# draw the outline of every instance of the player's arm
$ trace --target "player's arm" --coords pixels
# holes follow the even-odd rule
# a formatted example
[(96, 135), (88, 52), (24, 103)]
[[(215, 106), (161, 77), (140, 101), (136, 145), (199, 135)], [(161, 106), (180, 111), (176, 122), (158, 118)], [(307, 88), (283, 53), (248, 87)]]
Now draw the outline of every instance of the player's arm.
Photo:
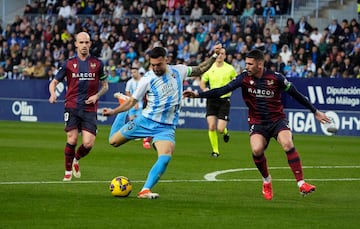
[(196, 98), (200, 97), (201, 98), (218, 98), (225, 94), (226, 94), (238, 88), (242, 85), (243, 76), (245, 75), (241, 74), (235, 79), (224, 86), (222, 87), (216, 88), (209, 90), (201, 92), (199, 92), (199, 93), (195, 91), (187, 90), (183, 92), (183, 97)]
[(215, 62), (218, 55), (222, 46), (221, 44), (218, 44), (214, 46), (214, 54), (209, 58), (208, 58), (204, 61), (198, 65), (196, 66), (191, 66), (192, 70), (191, 71), (191, 75), (190, 73), (189, 77), (200, 76), (210, 68), (214, 62)]
[(322, 123), (331, 123), (331, 119), (325, 115), (326, 114), (322, 112), (315, 108), (316, 107), (312, 104), (310, 102), (303, 94), (299, 92), (293, 84), (289, 83), (290, 84), (286, 87), (285, 92), (286, 92), (290, 95), (297, 101), (305, 107), (309, 109), (311, 112), (315, 114), (315, 118)]
[(85, 101), (86, 104), (94, 103), (94, 104), (98, 101), (101, 96), (105, 94), (108, 90), (108, 82), (107, 80), (103, 80), (99, 82), (101, 82), (101, 87), (98, 92), (97, 94), (91, 96), (86, 100)]
[(49, 91), (50, 95), (49, 100), (50, 103), (55, 103), (57, 98), (56, 93), (56, 86), (60, 83), (58, 82), (63, 81), (66, 75), (66, 69), (67, 61), (65, 61), (58, 70), (58, 71), (55, 76), (53, 80), (50, 82), (49, 87)]
[(49, 91), (50, 95), (49, 100), (50, 103), (55, 103), (57, 98), (56, 93), (56, 86), (58, 85), (59, 81), (55, 79), (54, 79), (50, 82), (49, 87)]
[(101, 87), (97, 94), (98, 98), (99, 98), (107, 92), (109, 88), (108, 82), (107, 80), (103, 80), (102, 82), (101, 80)]
[(103, 115), (106, 116), (110, 116), (123, 112), (127, 111), (134, 106), (137, 102), (137, 100), (135, 98), (131, 97), (123, 103), (117, 107), (113, 109), (109, 108), (104, 108), (102, 112)]

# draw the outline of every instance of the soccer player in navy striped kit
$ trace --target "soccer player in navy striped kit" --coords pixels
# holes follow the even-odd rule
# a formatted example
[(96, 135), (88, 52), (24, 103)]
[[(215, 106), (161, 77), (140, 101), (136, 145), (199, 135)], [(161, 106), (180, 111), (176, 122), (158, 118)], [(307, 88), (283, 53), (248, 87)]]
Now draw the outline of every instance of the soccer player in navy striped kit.
[(209, 58), (197, 66), (175, 65), (167, 65), (166, 49), (162, 47), (156, 47), (151, 50), (150, 55), (150, 65), (152, 70), (147, 72), (141, 79), (135, 91), (127, 101), (114, 109), (106, 108), (103, 111), (103, 115), (112, 115), (129, 110), (132, 107), (140, 100), (146, 96), (147, 104), (143, 109), (141, 115), (122, 126), (116, 126), (115, 122), (112, 127), (118, 130), (110, 136), (109, 142), (112, 146), (117, 147), (133, 139), (147, 137), (149, 136), (153, 138), (153, 144), (158, 154), (158, 158), (149, 172), (145, 183), (142, 189), (137, 195), (138, 198), (155, 199), (160, 195), (151, 191), (160, 178), (164, 173), (175, 149), (175, 130), (178, 123), (183, 87), (183, 82), (186, 77), (199, 76), (210, 68), (215, 61), (222, 44), (214, 45), (214, 54)]
[(292, 137), (292, 132), (288, 126), (288, 122), (284, 113), (281, 98), (282, 90), (290, 95), (314, 114), (316, 119), (322, 123), (331, 123), (330, 119), (322, 112), (318, 110), (308, 101), (306, 97), (299, 92), (284, 76), (279, 73), (268, 70), (264, 68), (264, 55), (262, 51), (254, 49), (250, 51), (246, 57), (246, 69), (232, 81), (226, 85), (222, 87), (199, 93), (191, 91), (186, 91), (182, 94), (186, 97), (216, 98), (238, 88), (242, 88), (242, 96), (249, 110), (248, 115), (250, 142), (253, 160), (263, 178), (263, 187), (262, 191), (265, 199), (270, 200), (273, 198), (272, 181), (268, 168), (266, 158), (264, 153), (271, 138), (274, 137), (282, 147), (287, 156), (288, 163), (294, 175), (301, 194), (305, 195), (315, 191), (316, 187), (305, 182), (299, 155), (294, 145)]
[[(97, 130), (97, 118), (98, 100), (108, 89), (107, 75), (104, 72), (104, 65), (99, 59), (90, 55), (91, 40), (89, 34), (85, 32), (81, 32), (76, 35), (75, 43), (76, 51), (76, 55), (63, 63), (55, 77), (49, 85), (50, 96), (49, 103), (55, 103), (57, 98), (56, 91), (56, 86), (66, 78), (67, 88), (65, 102), (65, 110), (64, 114), (65, 128), (67, 135), (67, 140), (64, 152), (65, 156), (65, 173), (63, 181), (71, 181), (73, 175), (77, 178), (81, 177), (79, 164), (79, 160), (87, 155), (93, 146), (96, 138)], [(78, 135), (81, 130), (82, 144), (76, 149), (78, 139)]]

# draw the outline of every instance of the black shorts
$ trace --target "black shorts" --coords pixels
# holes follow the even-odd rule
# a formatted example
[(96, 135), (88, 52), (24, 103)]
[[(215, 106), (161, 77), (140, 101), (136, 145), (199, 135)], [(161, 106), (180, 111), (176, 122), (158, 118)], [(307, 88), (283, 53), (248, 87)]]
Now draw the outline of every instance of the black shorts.
[(271, 123), (265, 124), (251, 124), (249, 128), (249, 134), (250, 136), (254, 134), (261, 134), (266, 140), (268, 144), (270, 140), (273, 136), (276, 140), (277, 139), (278, 133), (283, 130), (290, 130), (290, 129), (288, 125), (288, 120), (286, 119), (281, 119), (279, 120)]
[(230, 105), (230, 98), (228, 97), (226, 98), (208, 98), (206, 102), (206, 116), (215, 116), (219, 119), (226, 120), (224, 121), (229, 121)]
[(87, 112), (82, 110), (65, 108), (64, 116), (65, 126), (65, 131), (67, 132), (74, 129), (78, 129), (79, 133), (83, 130), (85, 130), (95, 135), (96, 135), (97, 131), (97, 113), (95, 112)]

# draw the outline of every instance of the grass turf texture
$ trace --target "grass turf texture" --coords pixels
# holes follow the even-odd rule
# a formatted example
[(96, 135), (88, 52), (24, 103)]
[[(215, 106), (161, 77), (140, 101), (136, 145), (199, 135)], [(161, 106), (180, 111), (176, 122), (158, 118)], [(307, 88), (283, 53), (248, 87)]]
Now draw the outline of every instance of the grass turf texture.
[[(273, 139), (266, 153), (273, 180), (274, 196), (273, 201), (267, 201), (262, 197), (260, 176), (253, 163), (251, 157), (247, 132), (230, 132), (231, 136), (230, 142), (225, 144), (219, 135), (221, 156), (213, 159), (210, 155), (211, 150), (206, 130), (177, 129), (177, 143), (175, 153), (167, 171), (152, 191), (160, 193), (160, 198), (155, 200), (137, 199), (136, 194), (142, 186), (148, 172), (156, 158), (156, 151), (143, 149), (141, 141), (132, 141), (119, 148), (114, 148), (108, 145), (107, 138), (110, 126), (100, 126), (95, 146), (88, 156), (80, 161), (82, 178), (66, 183), (61, 181), (64, 173), (63, 150), (66, 138), (63, 129), (63, 124), (6, 122), (0, 120), (0, 228), (178, 228), (358, 228), (360, 221), (360, 182), (359, 167), (360, 157), (358, 137), (295, 135), (294, 141), (303, 162), (305, 177), (309, 182), (317, 186), (316, 192), (303, 198), (299, 193), (284, 152)], [(111, 179), (120, 175), (127, 176), (133, 183), (133, 191), (128, 198), (113, 198), (108, 189)], [(224, 173), (217, 176), (220, 181), (205, 181), (204, 175), (215, 171), (246, 168), (250, 170)], [(332, 168), (332, 166), (355, 166), (349, 167)], [(330, 168), (314, 166), (331, 166)]]

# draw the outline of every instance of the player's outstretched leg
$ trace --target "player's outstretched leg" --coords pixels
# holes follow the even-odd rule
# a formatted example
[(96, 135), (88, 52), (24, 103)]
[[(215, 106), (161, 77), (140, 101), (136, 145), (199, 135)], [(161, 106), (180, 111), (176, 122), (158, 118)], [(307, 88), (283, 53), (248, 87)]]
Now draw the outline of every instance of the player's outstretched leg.
[(160, 194), (151, 192), (151, 188), (156, 184), (162, 175), (165, 171), (167, 167), (167, 166), (171, 159), (171, 155), (160, 155), (155, 163), (149, 172), (148, 176), (144, 185), (142, 189), (138, 194), (137, 197), (140, 198), (155, 199), (159, 197), (159, 195)]

